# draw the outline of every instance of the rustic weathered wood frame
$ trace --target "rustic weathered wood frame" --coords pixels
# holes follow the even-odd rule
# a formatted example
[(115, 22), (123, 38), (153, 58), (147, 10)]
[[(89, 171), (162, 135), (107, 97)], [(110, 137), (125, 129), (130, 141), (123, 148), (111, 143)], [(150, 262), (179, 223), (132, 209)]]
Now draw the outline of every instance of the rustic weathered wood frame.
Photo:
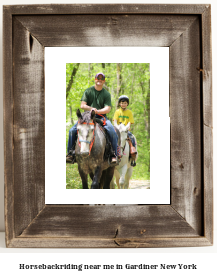
[[(212, 150), (212, 88), (211, 41), (211, 5), (177, 5), (121, 4), (89, 5), (82, 4), (78, 5), (34, 5), (4, 6), (4, 123), (5, 177), (5, 203), (6, 247), (110, 247), (159, 247), (202, 246), (213, 245), (213, 184), (212, 173), (213, 169)], [(171, 129), (171, 205), (45, 205), (44, 199), (45, 181), (45, 149), (44, 60), (44, 50), (45, 46), (153, 46), (170, 47), (170, 107)], [(100, 31), (101, 39), (97, 38)]]

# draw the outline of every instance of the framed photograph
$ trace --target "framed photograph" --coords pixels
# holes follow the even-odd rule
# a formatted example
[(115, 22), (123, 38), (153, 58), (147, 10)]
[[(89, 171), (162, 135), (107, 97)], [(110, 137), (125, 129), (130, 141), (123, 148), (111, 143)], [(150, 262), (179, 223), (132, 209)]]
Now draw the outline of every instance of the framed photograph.
[[(6, 246), (11, 247), (81, 248), (172, 247), (208, 246), (213, 244), (213, 186), (212, 87), (211, 22), (211, 5), (109, 4), (51, 5), (30, 5), (4, 6), (3, 30), (4, 96), (4, 126)], [(150, 158), (151, 163), (150, 190), (79, 190), (66, 188), (66, 172), (61, 170), (63, 164), (65, 168), (66, 142), (66, 63), (150, 63), (150, 84), (154, 85), (150, 89), (151, 120), (155, 120), (150, 142), (155, 147), (150, 149), (150, 155), (155, 152), (155, 156)], [(102, 52), (108, 54), (99, 59), (90, 51)], [(155, 60), (151, 56), (150, 52), (159, 49), (160, 55), (154, 54)], [(68, 196), (61, 199), (61, 191)], [(153, 93), (156, 84), (160, 87)], [(149, 194), (154, 196), (150, 202)], [(160, 199), (165, 192), (165, 199)], [(53, 201), (49, 199), (56, 196)]]
[[(93, 47), (50, 47), (45, 49), (45, 89), (46, 93), (45, 100), (45, 166), (46, 170), (45, 183), (45, 204), (170, 204), (170, 129), (169, 106), (169, 48), (151, 47), (105, 47), (101, 48)], [(111, 93), (112, 109), (107, 117), (112, 123), (116, 107), (117, 96), (128, 95), (129, 99), (129, 106), (133, 113), (135, 123), (131, 129), (137, 140), (138, 156), (136, 167), (131, 167), (132, 177), (129, 182), (130, 188), (151, 188), (140, 192), (133, 190), (116, 191), (110, 190), (85, 191), (75, 190), (65, 190), (70, 189), (82, 188), (82, 182), (78, 170), (78, 164), (66, 164), (66, 148), (68, 141), (69, 129), (78, 121), (76, 111), (80, 106), (82, 96), (86, 88), (93, 86), (95, 73), (90, 77), (90, 67), (93, 67), (92, 72), (104, 70), (106, 78), (106, 89)], [(79, 62), (78, 72), (74, 76), (74, 85), (69, 93), (67, 98), (58, 92), (65, 91), (66, 82), (66, 68), (69, 80)], [(117, 64), (118, 60), (121, 71), (122, 84), (120, 87), (124, 93), (117, 93)], [(147, 121), (150, 127), (150, 135), (146, 132), (145, 111), (146, 100), (148, 102), (150, 115)], [(103, 51), (106, 57), (102, 69), (101, 57), (96, 58), (99, 51)], [(53, 137), (53, 130), (59, 131)], [(127, 54), (132, 52), (135, 54), (129, 57)], [(159, 114), (163, 123), (159, 124)], [(92, 182), (89, 177), (89, 188)], [(59, 146), (54, 151), (53, 146)], [(96, 63), (89, 63), (94, 59)], [(131, 184), (138, 183), (137, 187)], [(122, 155), (124, 160), (125, 150)], [(58, 113), (53, 112), (58, 109)]]

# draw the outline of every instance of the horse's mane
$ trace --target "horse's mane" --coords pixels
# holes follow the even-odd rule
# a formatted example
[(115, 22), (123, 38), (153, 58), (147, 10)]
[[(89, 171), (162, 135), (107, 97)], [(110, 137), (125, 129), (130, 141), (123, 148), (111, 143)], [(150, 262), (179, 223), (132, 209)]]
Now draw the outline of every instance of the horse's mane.
[(81, 124), (85, 122), (89, 123), (89, 122), (91, 119), (91, 111), (86, 111), (81, 114), (83, 116), (80, 118), (80, 122)]

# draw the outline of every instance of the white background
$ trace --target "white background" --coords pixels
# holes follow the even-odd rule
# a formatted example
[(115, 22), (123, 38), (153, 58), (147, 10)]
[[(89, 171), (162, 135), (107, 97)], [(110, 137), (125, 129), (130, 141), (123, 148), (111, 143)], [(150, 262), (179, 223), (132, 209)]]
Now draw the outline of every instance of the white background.
[[(45, 152), (45, 203), (48, 204), (170, 204), (170, 129), (169, 106), (169, 47), (158, 48), (140, 47), (104, 47), (105, 59), (97, 55), (99, 48), (95, 47), (80, 48), (78, 47), (46, 47), (45, 52)], [(100, 63), (104, 62), (115, 63), (150, 63), (150, 142), (150, 163), (151, 167), (150, 180), (150, 189), (146, 190), (73, 190), (66, 189), (65, 136), (66, 101), (65, 96), (62, 92), (65, 92), (66, 68), (66, 63), (73, 63)], [(133, 56), (128, 54), (133, 52)]]
[[(20, 272), (18, 269), (18, 263), (38, 262), (47, 263), (69, 263), (76, 263), (76, 257), (79, 262), (89, 264), (94, 258), (94, 262), (111, 264), (116, 263), (131, 263), (138, 262), (146, 263), (148, 262), (154, 264), (159, 262), (169, 264), (187, 262), (188, 264), (197, 263), (199, 267), (198, 271), (187, 271), (179, 273), (168, 269), (160, 272), (161, 277), (186, 277), (207, 277), (217, 277), (216, 261), (217, 253), (216, 235), (217, 212), (215, 204), (215, 219), (214, 226), (215, 242), (213, 247), (184, 248), (128, 249), (18, 249), (6, 249), (4, 241), (4, 178), (3, 155), (3, 113), (0, 113), (0, 195), (0, 231), (3, 231), (0, 234), (0, 272), (3, 277), (10, 277), (15, 274), (18, 277), (39, 277), (43, 277), (47, 274), (40, 272), (35, 273), (27, 271)], [(217, 31), (217, 3), (215, 0), (177, 1), (169, 1), (155, 0), (141, 1), (137, 0), (136, 3), (183, 4), (212, 4), (212, 36), (213, 78), (213, 119), (214, 129), (213, 133), (214, 137), (214, 198), (216, 202), (216, 188), (217, 186), (215, 170), (216, 166), (216, 143), (215, 145), (216, 137), (217, 103), (216, 94), (217, 82), (216, 77), (217, 55), (217, 41), (216, 37)], [(1, 5), (24, 4), (41, 4), (50, 3), (51, 1), (30, 1), (24, 0), (20, 1), (4, 0), (0, 0)], [(0, 88), (0, 111), (3, 111), (3, 89), (1, 84)], [(101, 3), (103, 1), (89, 0), (82, 1), (77, 0), (73, 3)], [(63, 277), (76, 277), (81, 274), (68, 272)], [(106, 3), (131, 3), (134, 1), (111, 1), (107, 0)], [(51, 273), (53, 277), (59, 277), (63, 272), (56, 271)], [(2, 77), (2, 62), (0, 65), (0, 84), (3, 82)], [(109, 271), (109, 276), (114, 275), (119, 275), (118, 270), (111, 273)], [(156, 272), (152, 272), (147, 275), (151, 278), (156, 276)], [(131, 275), (141, 275), (141, 272), (131, 271)], [(69, 0), (64, 0), (64, 3), (72, 3), (74, 2)], [(1, 58), (2, 56), (2, 41), (0, 46)], [(53, 3), (59, 3), (62, 1), (52, 0)], [(143, 278), (148, 272), (142, 272)], [(1, 21), (2, 23), (2, 14), (0, 14)], [(103, 273), (107, 277), (108, 273)], [(2, 35), (2, 27), (0, 31)]]

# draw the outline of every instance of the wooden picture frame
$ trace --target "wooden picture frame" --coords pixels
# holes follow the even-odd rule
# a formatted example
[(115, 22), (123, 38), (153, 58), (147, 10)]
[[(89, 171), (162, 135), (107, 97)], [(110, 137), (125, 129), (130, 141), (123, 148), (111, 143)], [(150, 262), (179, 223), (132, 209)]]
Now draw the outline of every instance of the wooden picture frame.
[[(213, 244), (213, 187), (212, 98), (211, 24), (211, 5), (103, 4), (55, 5), (30, 5), (4, 6), (3, 32), (4, 42), (4, 149), (5, 171), (5, 203), (6, 247), (53, 247), (57, 248), (98, 247), (118, 248), (123, 247), (153, 247), (206, 246)], [(44, 48), (48, 46), (99, 46), (134, 46), (169, 47), (170, 55), (170, 109), (171, 131), (171, 205), (45, 205), (45, 131)], [(99, 39), (97, 30), (103, 30), (103, 34)]]

